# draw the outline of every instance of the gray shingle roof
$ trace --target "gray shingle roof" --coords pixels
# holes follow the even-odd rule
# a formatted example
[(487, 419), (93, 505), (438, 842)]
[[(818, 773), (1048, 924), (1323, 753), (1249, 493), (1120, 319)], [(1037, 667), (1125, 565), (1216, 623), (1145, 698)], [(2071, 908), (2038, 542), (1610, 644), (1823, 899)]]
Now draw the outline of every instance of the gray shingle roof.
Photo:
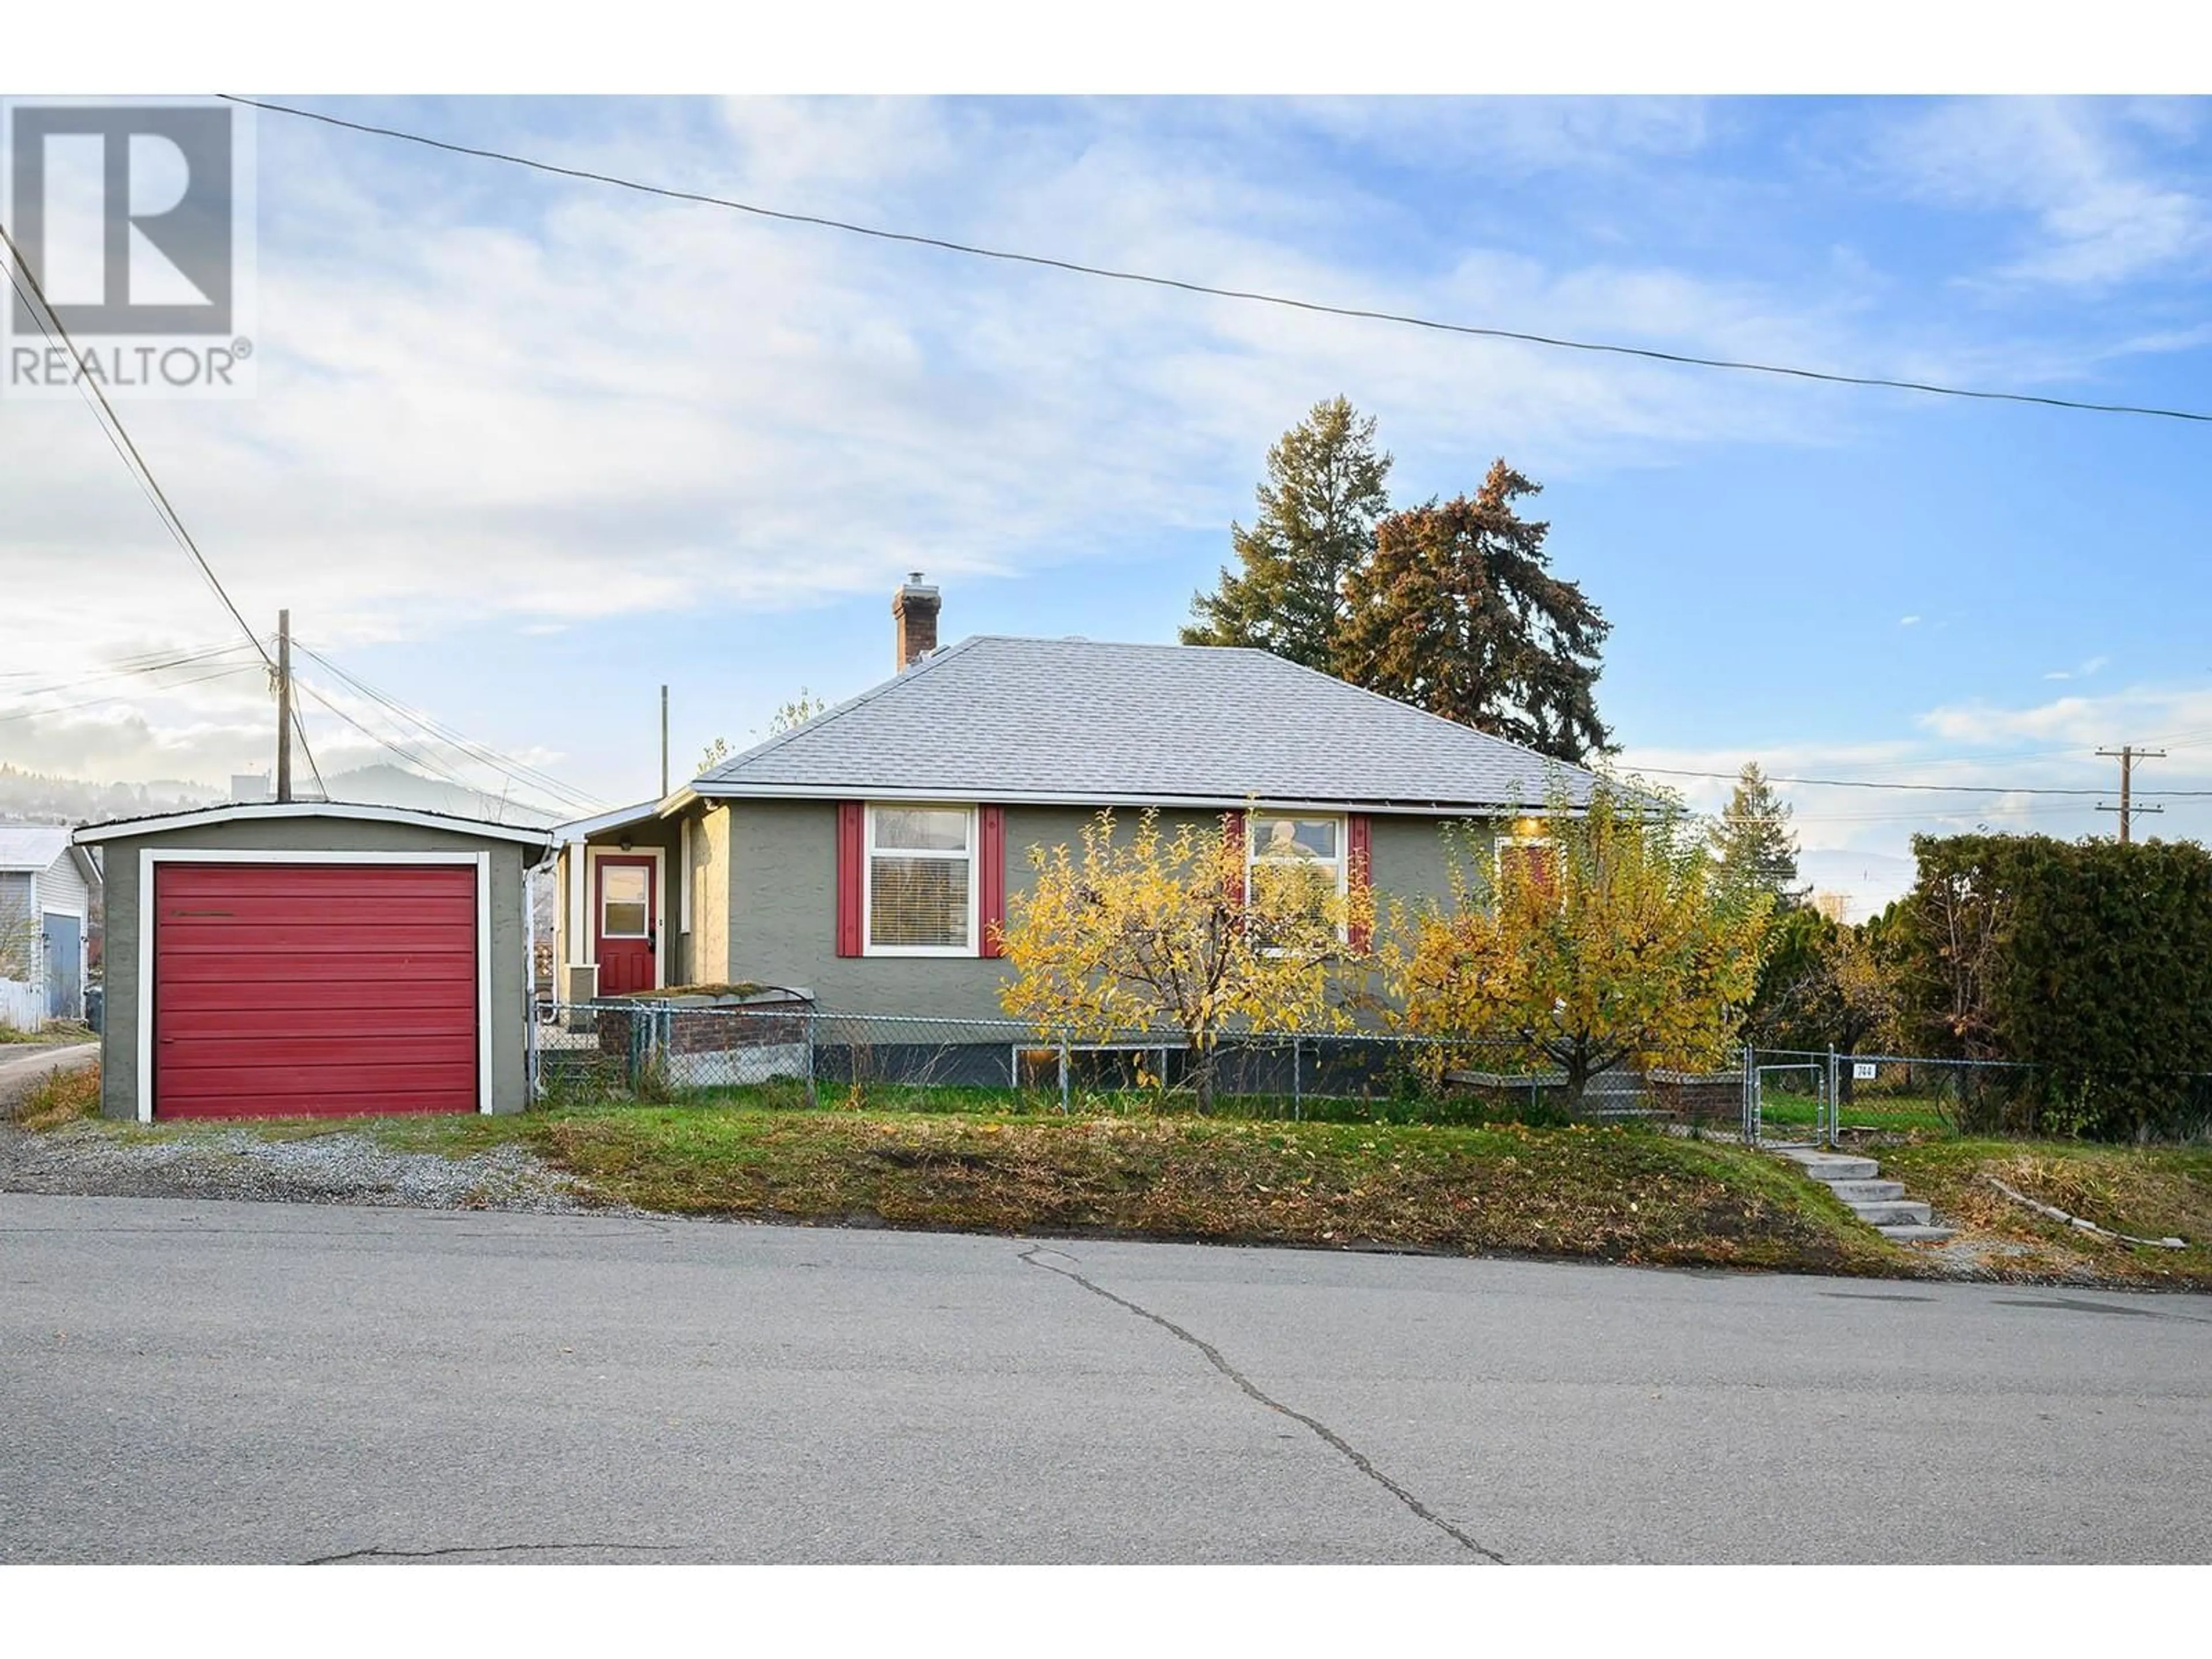
[(28, 870), (45, 871), (69, 851), (71, 833), (67, 827), (38, 823), (0, 823), (0, 869), (13, 871)]
[(702, 796), (925, 796), (985, 801), (1237, 805), (1250, 798), (1277, 804), (1397, 805), (1407, 809), (1541, 805), (1553, 776), (1577, 803), (1585, 797), (1592, 775), (1258, 650), (979, 635), (963, 641), (856, 698), (726, 762), (694, 782)]

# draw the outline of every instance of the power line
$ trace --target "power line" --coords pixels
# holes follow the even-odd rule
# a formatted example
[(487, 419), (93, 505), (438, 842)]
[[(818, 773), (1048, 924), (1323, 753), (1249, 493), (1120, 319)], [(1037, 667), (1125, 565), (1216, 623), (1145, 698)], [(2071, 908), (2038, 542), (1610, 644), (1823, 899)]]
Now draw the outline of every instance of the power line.
[(595, 807), (603, 803), (546, 772), (474, 739), (374, 688), (312, 647), (295, 641), (297, 648), (337, 676), (356, 692), (419, 729), (434, 740), (444, 743), (514, 782), (534, 786), (570, 806)]
[[(204, 578), (240, 630), (268, 661), (268, 654), (191, 536), (94, 377), (79, 372), (72, 377), (82, 392), (88, 390), (106, 417), (102, 429), (112, 428), (111, 443), (117, 443), (154, 501), (165, 525), (195, 562)], [(51, 340), (56, 338), (70, 351), (72, 362), (82, 363), (65, 326), (47, 301), (37, 278), (4, 227), (0, 227), (0, 238), (9, 255), (10, 280), (21, 295), (25, 282), (30, 286), (25, 304)]]
[[(230, 597), (148, 465), (95, 378), (82, 372), (83, 362), (64, 322), (47, 299), (38, 279), (5, 226), (0, 224), (0, 246), (4, 246), (9, 283), (49, 340), (58, 340), (79, 370), (71, 378), (82, 397), (88, 392), (88, 407), (96, 399), (95, 421), (155, 508), (165, 528), (191, 557), (214, 593), (272, 676), (278, 670), (264, 645)], [(327, 799), (328, 790), (301, 723), (294, 722), (313, 775)]]
[[(1912, 781), (1825, 778), (1767, 775), (1766, 782), (1814, 787), (1989, 795), (2006, 794), (2079, 797), (2099, 796), (2111, 792), (2094, 788), (1995, 784), (1948, 784)], [(1626, 768), (1632, 773), (1735, 781), (1740, 773), (1654, 767)], [(2212, 798), (2212, 790), (2163, 790), (2136, 793), (2170, 799)]]
[[(160, 668), (167, 664), (198, 655), (241, 648), (235, 641), (228, 646), (219, 643), (185, 645), (109, 658), (106, 667), (71, 684), (125, 673)], [(0, 670), (0, 679), (27, 679), (46, 671), (39, 669)], [(26, 691), (11, 695), (33, 695)]]
[(1619, 356), (1666, 363), (1967, 399), (2034, 404), (2080, 412), (2140, 416), (2212, 424), (2212, 412), (2079, 400), (2045, 395), (1963, 387), (1886, 377), (1850, 374), (1750, 361), (1710, 357), (1652, 348), (1569, 338), (1500, 327), (1449, 322), (1408, 313), (1337, 305), (1255, 290), (1237, 289), (1171, 277), (997, 248), (787, 210), (460, 143), (248, 97), (216, 94), (235, 104), (369, 135), (676, 201), (723, 208), (764, 218), (998, 261), (1036, 266), (1079, 275), (1307, 312), (1581, 352)]
[[(15, 711), (0, 714), (0, 723), (48, 717), (131, 700), (137, 693), (123, 692), (72, 704)], [(254, 672), (258, 665), (248, 663), (241, 663), (178, 682), (173, 689), (200, 684), (237, 674)]]
[(80, 690), (84, 686), (137, 675), (155, 675), (234, 654), (249, 648), (240, 642), (227, 646), (171, 656), (135, 666), (120, 667), (106, 672), (83, 676), (75, 680), (54, 683), (48, 685), (6, 692), (9, 698), (26, 701), (41, 696)]
[(330, 698), (312, 682), (295, 674), (294, 683), (341, 720), (370, 740), (416, 768), (458, 788), (479, 793), (473, 787), (430, 759), (392, 738), (374, 731)]
[(568, 806), (594, 807), (601, 803), (547, 773), (469, 738), (453, 728), (375, 689), (313, 648), (301, 643), (298, 647), (362, 696), (419, 729), (434, 740), (443, 743), (516, 783), (533, 786)]

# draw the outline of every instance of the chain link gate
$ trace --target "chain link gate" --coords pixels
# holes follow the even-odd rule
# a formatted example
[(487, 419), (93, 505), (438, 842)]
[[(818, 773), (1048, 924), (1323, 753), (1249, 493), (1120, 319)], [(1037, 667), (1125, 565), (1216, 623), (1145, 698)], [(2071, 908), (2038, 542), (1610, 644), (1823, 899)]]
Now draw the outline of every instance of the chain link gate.
[[(1768, 1144), (1770, 1121), (1767, 1097), (1770, 1081), (1810, 1080), (1810, 1091), (1776, 1090), (1800, 1100), (1809, 1095), (1813, 1110), (1810, 1125), (1802, 1126), (1814, 1143), (1833, 1147), (1840, 1127), (1838, 1103), (1838, 1055), (1832, 1052), (1745, 1049), (1743, 1137), (1746, 1145)], [(1788, 1115), (1787, 1133), (1776, 1136), (1775, 1139), (1797, 1139), (1801, 1127), (1794, 1111)]]

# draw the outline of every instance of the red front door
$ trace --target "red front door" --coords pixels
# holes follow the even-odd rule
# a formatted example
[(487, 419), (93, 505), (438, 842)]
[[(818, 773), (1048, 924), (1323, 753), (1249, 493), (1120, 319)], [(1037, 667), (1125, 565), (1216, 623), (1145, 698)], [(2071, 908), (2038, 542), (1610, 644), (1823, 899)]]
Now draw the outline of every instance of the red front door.
[(655, 920), (658, 911), (653, 860), (649, 857), (605, 855), (596, 860), (596, 945), (599, 995), (615, 996), (657, 988)]

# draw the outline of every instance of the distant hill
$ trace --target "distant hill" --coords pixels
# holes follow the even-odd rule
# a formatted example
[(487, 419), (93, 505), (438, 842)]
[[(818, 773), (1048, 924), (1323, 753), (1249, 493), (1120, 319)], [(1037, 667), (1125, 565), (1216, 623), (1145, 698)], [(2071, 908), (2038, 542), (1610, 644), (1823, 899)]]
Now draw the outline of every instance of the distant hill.
[(70, 824), (191, 809), (219, 803), (228, 797), (221, 787), (173, 780), (137, 784), (102, 783), (27, 772), (0, 763), (0, 817)]
[(382, 763), (330, 775), (326, 780), (331, 800), (404, 807), (529, 827), (544, 827), (561, 821), (563, 816), (494, 794), (489, 794), (429, 778), (394, 765)]

